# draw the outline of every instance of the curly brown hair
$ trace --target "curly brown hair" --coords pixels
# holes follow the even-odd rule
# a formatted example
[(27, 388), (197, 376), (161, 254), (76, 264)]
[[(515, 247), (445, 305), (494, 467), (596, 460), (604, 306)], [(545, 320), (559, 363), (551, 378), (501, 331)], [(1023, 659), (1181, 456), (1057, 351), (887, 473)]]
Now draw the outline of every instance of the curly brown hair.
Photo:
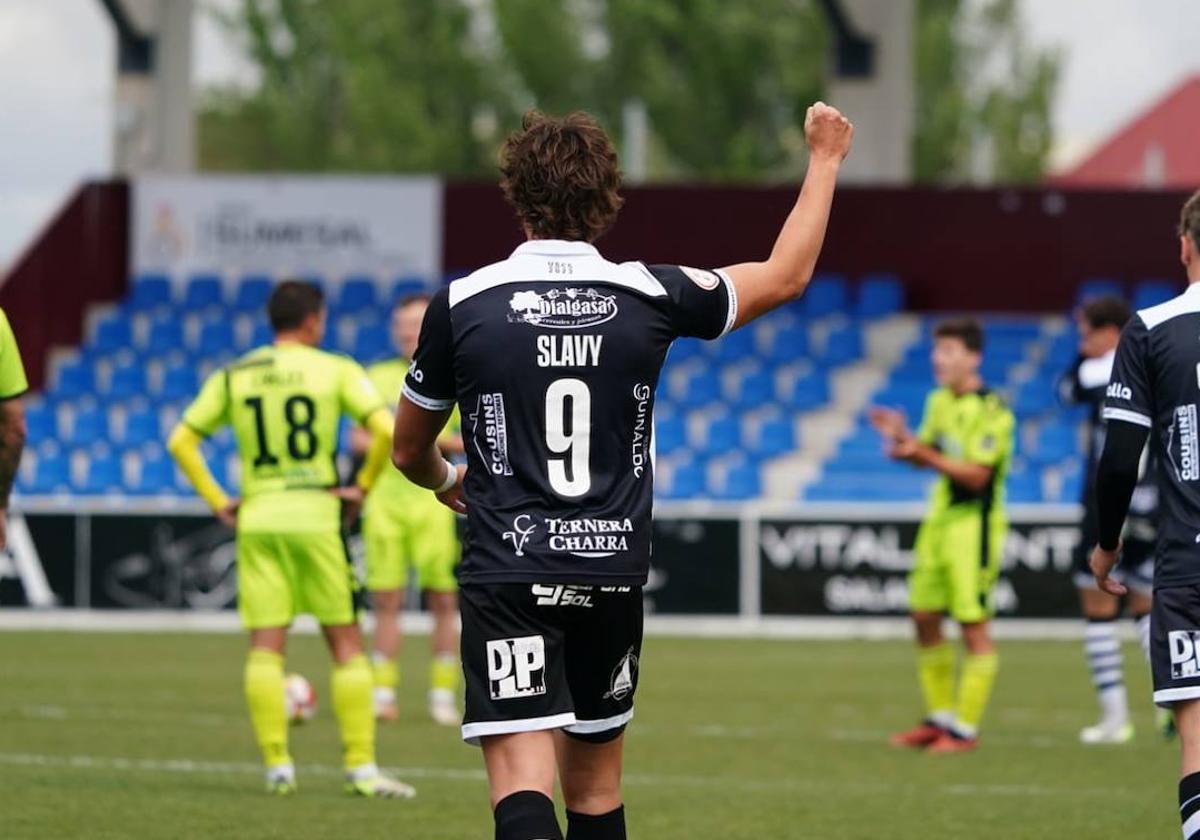
[(514, 209), (522, 225), (533, 238), (595, 241), (611, 227), (624, 200), (617, 194), (622, 181), (616, 150), (609, 137), (590, 114), (580, 111), (555, 119), (536, 110), (525, 113), (521, 129), (508, 137), (500, 153), (501, 187), (507, 201)]
[(1200, 251), (1200, 190), (1187, 201), (1182, 209), (1179, 226), (1179, 236), (1190, 236), (1195, 247)]

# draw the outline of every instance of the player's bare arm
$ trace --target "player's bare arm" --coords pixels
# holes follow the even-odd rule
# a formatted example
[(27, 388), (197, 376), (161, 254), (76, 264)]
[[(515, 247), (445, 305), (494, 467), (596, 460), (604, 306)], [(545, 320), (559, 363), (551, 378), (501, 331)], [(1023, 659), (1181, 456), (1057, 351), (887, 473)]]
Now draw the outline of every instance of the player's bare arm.
[(465, 506), (462, 501), (461, 490), (466, 468), (452, 466), (444, 458), (438, 444), (438, 439), (452, 413), (452, 408), (435, 411), (421, 408), (410, 400), (402, 398), (398, 407), (393, 436), (392, 460), (395, 466), (413, 483), (434, 491), (442, 502), (457, 512), (465, 514)]
[(743, 263), (726, 267), (724, 271), (732, 281), (738, 298), (738, 312), (734, 328), (740, 327), (803, 293), (811, 279), (824, 239), (840, 165), (850, 151), (854, 131), (852, 123), (835, 108), (819, 102), (809, 108), (805, 120), (805, 134), (810, 152), (808, 168), (800, 195), (779, 234), (770, 255), (765, 261)]
[(7, 538), (7, 512), (10, 494), (25, 444), (27, 432), (23, 404), (20, 399), (11, 399), (0, 402), (0, 550), (6, 546)]

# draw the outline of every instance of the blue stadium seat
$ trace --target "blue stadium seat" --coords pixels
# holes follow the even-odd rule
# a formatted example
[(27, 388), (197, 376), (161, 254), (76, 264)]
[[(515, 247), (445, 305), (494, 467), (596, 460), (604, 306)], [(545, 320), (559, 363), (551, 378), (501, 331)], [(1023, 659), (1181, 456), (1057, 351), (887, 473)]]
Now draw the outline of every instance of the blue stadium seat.
[(171, 304), (171, 284), (169, 279), (166, 275), (156, 274), (143, 274), (134, 279), (126, 300), (126, 307), (132, 311), (145, 311)]
[(404, 299), (417, 294), (422, 294), (430, 291), (428, 282), (423, 277), (411, 275), (398, 278), (392, 288), (389, 301), (392, 306)]
[(83, 480), (74, 487), (77, 492), (89, 495), (95, 495), (114, 490), (121, 490), (123, 486), (122, 469), (120, 460), (116, 456), (108, 455), (91, 457)]
[(1083, 474), (1078, 472), (1064, 477), (1058, 501), (1067, 502), (1075, 502), (1083, 497), (1084, 483), (1084, 478)]
[(1146, 280), (1139, 283), (1135, 288), (1132, 301), (1133, 309), (1139, 310), (1151, 307), (1165, 302), (1179, 295), (1182, 291), (1178, 284), (1165, 280)]
[(351, 354), (354, 358), (362, 362), (371, 362), (389, 354), (391, 350), (388, 329), (380, 324), (362, 325), (358, 330), (354, 338)]
[(743, 377), (738, 385), (734, 402), (735, 407), (741, 410), (751, 410), (765, 406), (774, 401), (774, 376), (766, 371), (755, 371)]
[(198, 339), (196, 350), (200, 356), (213, 356), (235, 350), (235, 339), (232, 321), (226, 319), (207, 321), (201, 328)]
[(265, 307), (274, 283), (270, 277), (263, 275), (251, 275), (242, 278), (237, 288), (232, 307), (239, 312), (261, 312)]
[(109, 440), (109, 428), (107, 414), (103, 409), (94, 406), (87, 408), (82, 408), (76, 411), (70, 434), (66, 442), (75, 447), (84, 447)]
[(175, 464), (168, 456), (160, 452), (153, 455), (145, 455), (142, 459), (140, 473), (132, 488), (135, 493), (150, 495), (169, 494), (176, 492), (175, 483)]
[(256, 348), (274, 343), (274, 333), (269, 323), (265, 321), (260, 321), (255, 323), (251, 333), (250, 348)]
[(46, 494), (70, 491), (70, 474), (69, 463), (66, 457), (60, 454), (39, 455), (32, 479), (28, 486), (29, 492), (36, 494)]
[(128, 412), (125, 419), (125, 426), (121, 442), (126, 448), (139, 447), (145, 444), (158, 442), (161, 437), (161, 433), (158, 415), (154, 410), (144, 408)]
[(107, 392), (109, 396), (115, 399), (129, 399), (140, 396), (144, 396), (147, 392), (147, 380), (145, 368), (139, 360), (120, 365), (113, 369)]
[(1018, 391), (1012, 405), (1013, 411), (1020, 417), (1036, 416), (1054, 409), (1058, 403), (1057, 395), (1054, 390), (1054, 382), (1043, 379), (1035, 379), (1023, 384)]
[(337, 310), (346, 313), (356, 313), (362, 310), (377, 307), (378, 305), (376, 285), (372, 278), (361, 276), (355, 276), (346, 279), (342, 285), (337, 300)]
[(109, 353), (129, 347), (132, 343), (132, 327), (129, 319), (122, 313), (117, 313), (97, 323), (95, 335), (90, 345), (97, 353)]
[(828, 381), (825, 375), (818, 371), (796, 379), (791, 383), (790, 388), (785, 388), (785, 402), (788, 407), (797, 410), (806, 410), (816, 408), (830, 402), (830, 390)]
[(663, 494), (665, 498), (674, 499), (685, 499), (701, 496), (705, 493), (706, 479), (706, 471), (701, 464), (692, 462), (681, 465), (674, 470), (670, 481)]
[(753, 330), (743, 329), (728, 334), (719, 340), (715, 342), (715, 359), (724, 364), (736, 362), (755, 356), (756, 351)]
[(1037, 503), (1043, 500), (1042, 478), (1039, 471), (1033, 470), (1009, 475), (1006, 488), (1008, 501), (1016, 503)]
[(43, 441), (54, 440), (58, 437), (57, 430), (56, 416), (52, 407), (44, 404), (27, 406), (25, 413), (27, 432), (27, 439), (30, 446), (35, 446)]
[(700, 450), (705, 456), (713, 457), (736, 451), (741, 447), (741, 431), (739, 419), (733, 415), (725, 415), (712, 420), (705, 431), (704, 442)]
[(1038, 464), (1047, 464), (1078, 456), (1080, 447), (1078, 428), (1074, 426), (1055, 423), (1047, 423), (1038, 430), (1036, 441), (1035, 450), (1030, 458)]
[(89, 361), (81, 360), (68, 362), (60, 367), (58, 379), (54, 386), (54, 394), (68, 399), (76, 397), (88, 396), (96, 393), (96, 374)]
[(845, 276), (833, 274), (822, 274), (813, 278), (800, 301), (802, 312), (811, 317), (822, 317), (834, 314), (849, 312), (849, 302), (848, 285)]
[(197, 371), (194, 365), (190, 363), (184, 363), (171, 366), (164, 371), (162, 382), (160, 396), (163, 400), (179, 400), (192, 398), (198, 391), (199, 384)]
[(716, 498), (724, 500), (747, 500), (761, 495), (762, 490), (760, 472), (756, 463), (748, 462), (733, 467), (727, 471), (723, 484), (713, 494)]
[(865, 276), (860, 283), (855, 309), (856, 314), (861, 318), (866, 319), (885, 317), (902, 311), (904, 307), (904, 290), (898, 277), (888, 274), (878, 274)]
[(705, 346), (702, 340), (694, 338), (679, 338), (671, 346), (668, 356), (669, 363), (673, 364), (705, 355)]
[(807, 330), (802, 327), (776, 329), (767, 347), (766, 360), (774, 364), (786, 364), (794, 362), (809, 355), (810, 349)]
[(721, 396), (720, 381), (716, 373), (709, 369), (705, 369), (696, 372), (688, 378), (682, 392), (678, 397), (677, 401), (682, 408), (699, 408), (718, 401)]
[(1082, 303), (1098, 297), (1109, 296), (1125, 297), (1124, 285), (1119, 281), (1108, 278), (1092, 278), (1081, 283), (1078, 289), (1076, 303)]
[(224, 292), (221, 277), (213, 274), (200, 274), (191, 277), (186, 288), (183, 304), (185, 309), (192, 311), (223, 305)]
[(752, 454), (760, 458), (773, 458), (794, 450), (796, 446), (794, 426), (790, 419), (783, 418), (765, 421), (760, 427), (758, 435), (751, 449)]
[(840, 365), (855, 361), (861, 358), (863, 354), (863, 343), (861, 330), (855, 325), (848, 325), (842, 328), (832, 331), (828, 334), (821, 358), (826, 365)]
[(145, 348), (146, 352), (157, 355), (168, 353), (183, 347), (184, 341), (184, 335), (181, 321), (175, 317), (155, 321), (150, 327)]
[(686, 426), (682, 418), (677, 415), (656, 420), (654, 428), (654, 443), (656, 452), (660, 455), (668, 455), (681, 449), (686, 445)]

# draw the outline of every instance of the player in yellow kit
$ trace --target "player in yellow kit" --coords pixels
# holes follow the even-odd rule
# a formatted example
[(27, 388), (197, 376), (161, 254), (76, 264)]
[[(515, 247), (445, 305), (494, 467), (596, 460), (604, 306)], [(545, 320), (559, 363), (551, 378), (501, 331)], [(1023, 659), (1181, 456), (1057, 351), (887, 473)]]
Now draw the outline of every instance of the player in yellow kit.
[(18, 469), (26, 438), (26, 429), (24, 411), (20, 397), (29, 389), (19, 350), (6, 314), (0, 309), (0, 551), (7, 546), (7, 515), (9, 496)]
[[(926, 708), (926, 719), (915, 729), (893, 736), (892, 744), (940, 753), (966, 752), (977, 747), (979, 726), (994, 683), (999, 661), (988, 629), (993, 610), (992, 593), (997, 580), (1008, 524), (1005, 509), (1005, 482), (1014, 447), (1014, 417), (1002, 400), (985, 386), (979, 374), (983, 345), (983, 329), (973, 319), (946, 321), (936, 328), (932, 362), (938, 386), (928, 397), (920, 429), (914, 434), (907, 430), (903, 416), (891, 409), (874, 408), (870, 419), (889, 444), (891, 456), (940, 473), (914, 548), (915, 564), (909, 578), (910, 607), (917, 635), (919, 677)], [(947, 615), (960, 625), (966, 653), (955, 691), (955, 651), (942, 634), (943, 619)]]
[[(368, 797), (409, 798), (414, 789), (381, 774), (375, 763), (375, 725), (372, 706), (372, 677), (357, 619), (354, 578), (342, 535), (343, 507), (355, 509), (387, 458), (391, 417), (360, 365), (347, 358), (316, 349), (324, 335), (326, 311), (321, 291), (311, 284), (287, 280), (276, 287), (267, 303), (275, 344), (256, 349), (209, 377), (171, 435), (168, 448), (199, 493), (222, 521), (237, 529), (238, 611), (250, 634), (250, 649), (245, 667), (244, 686), (252, 722), (265, 760), (268, 791), (290, 795), (296, 786), (284, 701), (284, 649), (288, 628), (297, 614), (310, 613), (318, 619), (334, 661), (330, 695), (343, 740), (347, 792)], [(213, 478), (199, 451), (200, 441), (226, 425), (232, 426), (242, 460), (242, 499), (230, 499)], [(338, 423), (343, 414), (372, 430), (376, 442), (353, 488), (339, 488), (335, 463)]]
[[(438, 724), (456, 726), (461, 722), (457, 699), (461, 670), (458, 659), (458, 609), (455, 570), (460, 555), (454, 514), (425, 489), (412, 484), (396, 470), (386, 468), (365, 501), (363, 531), (366, 549), (368, 587), (375, 618), (372, 659), (375, 677), (376, 715), (384, 721), (397, 718), (396, 691), (401, 676), (396, 660), (401, 641), (399, 617), (411, 568), (416, 574), (417, 584), (425, 594), (434, 622), (428, 696), (429, 713)], [(401, 300), (392, 313), (391, 334), (400, 357), (371, 365), (366, 372), (381, 395), (393, 405), (398, 401), (430, 298), (418, 295)], [(456, 409), (438, 444), (446, 456), (463, 453), (459, 416)], [(356, 442), (362, 451), (367, 447), (362, 434)]]

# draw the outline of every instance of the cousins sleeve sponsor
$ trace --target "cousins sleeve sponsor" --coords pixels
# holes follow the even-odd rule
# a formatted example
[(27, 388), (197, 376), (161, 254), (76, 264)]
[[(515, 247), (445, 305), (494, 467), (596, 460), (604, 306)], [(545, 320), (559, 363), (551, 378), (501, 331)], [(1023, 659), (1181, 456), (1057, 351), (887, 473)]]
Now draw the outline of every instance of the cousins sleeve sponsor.
[(403, 391), (404, 397), (420, 407), (430, 411), (443, 411), (455, 405), (456, 394), (453, 358), (453, 337), (447, 286), (443, 287), (432, 298), (425, 314), (417, 349), (406, 376)]

